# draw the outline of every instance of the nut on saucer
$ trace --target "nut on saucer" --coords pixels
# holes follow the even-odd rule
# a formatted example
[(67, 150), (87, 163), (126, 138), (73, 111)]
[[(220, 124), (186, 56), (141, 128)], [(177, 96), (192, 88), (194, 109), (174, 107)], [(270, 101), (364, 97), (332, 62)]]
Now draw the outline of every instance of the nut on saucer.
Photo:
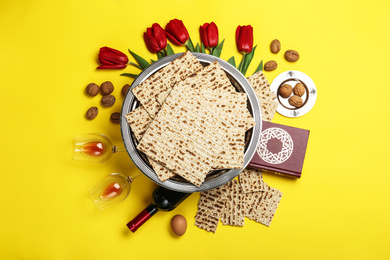
[(292, 94), (293, 90), (292, 86), (288, 84), (285, 84), (280, 87), (278, 92), (279, 94), (282, 98), (287, 98)]

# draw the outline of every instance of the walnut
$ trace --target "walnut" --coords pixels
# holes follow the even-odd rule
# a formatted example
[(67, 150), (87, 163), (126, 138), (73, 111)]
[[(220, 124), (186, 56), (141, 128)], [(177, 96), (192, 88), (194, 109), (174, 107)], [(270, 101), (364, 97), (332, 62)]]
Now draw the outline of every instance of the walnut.
[(87, 85), (86, 90), (86, 94), (93, 97), (94, 96), (98, 95), (98, 94), (100, 90), (98, 85), (94, 83), (91, 83)]
[(97, 116), (98, 112), (98, 108), (96, 107), (91, 107), (91, 109), (90, 107), (86, 113), (86, 118), (90, 120), (92, 120)]
[(111, 122), (115, 124), (119, 124), (120, 122), (120, 113), (118, 112), (114, 112), (116, 113), (112, 113), (110, 117)]
[(303, 102), (302, 98), (296, 95), (291, 96), (288, 100), (289, 104), (297, 108), (302, 106)]
[(297, 51), (293, 50), (288, 50), (286, 51), (284, 56), (286, 60), (290, 62), (294, 62), (298, 61), (299, 57), (299, 53)]
[(130, 86), (131, 85), (127, 84), (123, 86), (121, 92), (123, 97), (126, 95), (130, 87)]
[(280, 87), (278, 92), (279, 94), (282, 98), (287, 98), (292, 94), (293, 90), (292, 86), (288, 84), (285, 84)]
[(276, 61), (272, 60), (267, 62), (266, 62), (264, 66), (264, 70), (267, 71), (272, 71), (276, 69), (278, 64), (277, 63)]
[(102, 105), (105, 107), (109, 107), (113, 106), (116, 100), (114, 96), (112, 95), (104, 95), (101, 100)]
[(270, 48), (272, 53), (277, 54), (281, 49), (281, 45), (279, 40), (275, 39), (271, 42)]
[(108, 95), (112, 93), (114, 89), (114, 88), (113, 84), (109, 81), (105, 81), (107, 82), (102, 83), (100, 87), (101, 91), (102, 94), (104, 95)]
[(298, 96), (302, 97), (305, 93), (305, 88), (302, 83), (298, 83), (294, 86), (293, 91), (293, 93)]

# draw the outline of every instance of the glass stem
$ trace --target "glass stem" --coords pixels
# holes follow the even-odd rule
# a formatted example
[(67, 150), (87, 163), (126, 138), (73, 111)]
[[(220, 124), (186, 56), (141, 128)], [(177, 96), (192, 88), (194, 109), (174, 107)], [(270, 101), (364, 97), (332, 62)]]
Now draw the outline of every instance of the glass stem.
[(112, 153), (122, 152), (127, 151), (123, 148), (117, 147), (118, 146), (113, 146), (112, 149)]
[(133, 176), (127, 176), (127, 181), (130, 183), (132, 183), (134, 179), (142, 175), (142, 173), (140, 172), (135, 175)]

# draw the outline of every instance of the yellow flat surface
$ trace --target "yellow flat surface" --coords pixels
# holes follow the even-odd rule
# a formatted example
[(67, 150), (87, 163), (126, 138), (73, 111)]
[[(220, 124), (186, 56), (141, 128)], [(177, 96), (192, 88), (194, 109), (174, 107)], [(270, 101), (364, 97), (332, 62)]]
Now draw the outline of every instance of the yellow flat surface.
[[(389, 259), (390, 213), (389, 113), (388, 109), (390, 90), (388, 84), (390, 47), (390, 2), (384, 0), (362, 1), (197, 1), (193, 0), (141, 1), (110, 0), (24, 1), (2, 0), (0, 4), (0, 55), (1, 171), (0, 259)], [(261, 60), (276, 60), (279, 65), (276, 71), (265, 73), (270, 82), (280, 73), (287, 70), (299, 70), (310, 76), (315, 82), (318, 92), (317, 104), (306, 116), (293, 119), (276, 114), (274, 122), (311, 130), (302, 179), (294, 180), (268, 174), (263, 177), (269, 185), (282, 191), (284, 195), (270, 228), (247, 219), (243, 228), (219, 225), (215, 235), (193, 226), (199, 194), (193, 194), (174, 211), (166, 213), (159, 212), (133, 235), (124, 225), (148, 204), (154, 185), (145, 175), (135, 179), (130, 195), (125, 202), (105, 211), (97, 211), (89, 199), (87, 190), (102, 177), (112, 172), (136, 175), (139, 171), (126, 153), (118, 154), (103, 164), (86, 164), (72, 160), (72, 141), (75, 134), (93, 132), (104, 133), (119, 145), (121, 141), (120, 127), (109, 122), (109, 114), (120, 111), (122, 100), (120, 93), (122, 86), (132, 82), (130, 78), (119, 76), (121, 72), (138, 73), (137, 68), (129, 67), (121, 71), (96, 71), (99, 47), (108, 46), (126, 52), (128, 48), (148, 59), (157, 57), (146, 50), (142, 33), (155, 22), (163, 26), (173, 18), (182, 19), (194, 42), (199, 42), (198, 26), (214, 20), (225, 43), (221, 58), (226, 60), (234, 55), (239, 62), (241, 56), (235, 47), (235, 30), (238, 25), (253, 25), (255, 42), (258, 46), (247, 76), (253, 72)], [(108, 80), (113, 81), (117, 103), (111, 108), (100, 107), (100, 96), (89, 98), (84, 93), (85, 86), (92, 81), (98, 84)], [(173, 237), (168, 223), (175, 214), (185, 215), (189, 229), (183, 237)], [(284, 60), (283, 51), (294, 48), (302, 56), (297, 63), (289, 63)], [(90, 106), (99, 106), (100, 112), (96, 120), (88, 121), (83, 116)], [(270, 52), (269, 43), (276, 38), (282, 42), (282, 52), (275, 55)], [(174, 47), (175, 52), (183, 52), (184, 48)]]

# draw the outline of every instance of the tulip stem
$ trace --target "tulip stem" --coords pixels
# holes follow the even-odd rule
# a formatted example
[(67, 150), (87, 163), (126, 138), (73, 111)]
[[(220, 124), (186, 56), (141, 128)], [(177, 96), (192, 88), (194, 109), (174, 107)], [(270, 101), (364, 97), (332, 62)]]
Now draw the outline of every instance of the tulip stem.
[(246, 58), (247, 53), (246, 55), (244, 52), (243, 57), (241, 63), (240, 62), (238, 70), (243, 73), (243, 71), (242, 71), (245, 66), (244, 66)]

